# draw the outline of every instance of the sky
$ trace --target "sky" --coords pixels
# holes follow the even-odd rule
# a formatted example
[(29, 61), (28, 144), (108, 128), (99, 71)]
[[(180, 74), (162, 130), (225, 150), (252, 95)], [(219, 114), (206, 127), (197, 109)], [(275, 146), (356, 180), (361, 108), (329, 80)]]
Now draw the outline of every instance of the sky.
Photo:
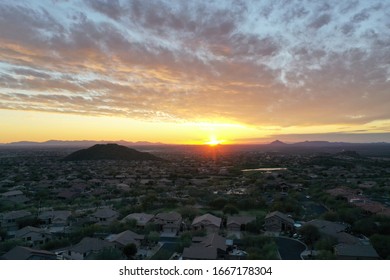
[(198, 144), (210, 142), (233, 143), (261, 143), (276, 139), (287, 141), (321, 140), (359, 142), (390, 142), (390, 1), (375, 0), (329, 1), (282, 0), (256, 1), (233, 0), (229, 1), (179, 1), (61, 0), (13, 1), (1, 0), (0, 6), (0, 143), (27, 140), (31, 141), (62, 140), (113, 140), (144, 141), (185, 144)]

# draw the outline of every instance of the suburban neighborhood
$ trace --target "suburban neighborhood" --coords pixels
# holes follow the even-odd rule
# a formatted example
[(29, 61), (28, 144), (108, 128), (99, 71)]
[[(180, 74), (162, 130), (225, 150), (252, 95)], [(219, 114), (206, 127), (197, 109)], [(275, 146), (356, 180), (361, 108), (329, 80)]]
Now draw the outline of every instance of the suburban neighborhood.
[(304, 260), (313, 259), (390, 259), (390, 158), (348, 151), (326, 153), (314, 151), (293, 153), (279, 150), (277, 144), (266, 149), (227, 150), (223, 147), (155, 148), (152, 154), (164, 160), (62, 160), (74, 150), (62, 148), (42, 149), (0, 149), (0, 259), (30, 260), (149, 259), (199, 260), (294, 259)]

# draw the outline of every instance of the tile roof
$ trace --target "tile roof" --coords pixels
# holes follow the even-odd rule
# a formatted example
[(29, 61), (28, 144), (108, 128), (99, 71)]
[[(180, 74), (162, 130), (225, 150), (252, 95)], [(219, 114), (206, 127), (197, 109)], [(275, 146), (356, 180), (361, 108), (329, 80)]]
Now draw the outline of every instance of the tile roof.
[(289, 217), (285, 214), (279, 211), (273, 211), (275, 212), (268, 213), (265, 218), (266, 219), (270, 218), (275, 216), (280, 218), (292, 224), (294, 224), (294, 220), (293, 219)]
[(27, 247), (17, 246), (12, 249), (3, 255), (2, 257), (7, 260), (19, 260), (40, 259), (47, 259), (45, 260), (52, 259), (56, 259), (56, 254), (53, 253), (48, 251), (29, 248)]
[(44, 229), (31, 226), (27, 226), (23, 228), (16, 231), (15, 234), (16, 237), (21, 237), (28, 233), (33, 232), (44, 234), (49, 234), (49, 232), (46, 232), (48, 231)]
[(55, 219), (60, 219), (65, 220), (71, 216), (71, 211), (65, 210), (57, 210), (55, 211), (45, 211), (39, 214), (39, 218), (42, 219), (50, 219), (48, 218)]
[(115, 235), (113, 235), (107, 240), (110, 242), (115, 242), (120, 244), (124, 246), (131, 243), (135, 243), (135, 244), (139, 243), (139, 240), (143, 240), (144, 239), (144, 235), (140, 235), (129, 230), (125, 230), (127, 231), (124, 231)]
[(84, 253), (94, 252), (99, 251), (105, 248), (114, 246), (115, 245), (107, 241), (103, 240), (97, 238), (85, 237), (77, 244), (68, 248), (69, 250), (83, 254)]
[(155, 215), (143, 213), (133, 213), (128, 215), (121, 221), (127, 221), (133, 219), (137, 221), (137, 225), (143, 226), (147, 224), (147, 223), (151, 221), (154, 216)]
[(332, 236), (337, 238), (337, 234), (344, 231), (348, 228), (348, 225), (346, 224), (338, 223), (324, 220), (318, 219), (314, 220), (313, 220), (306, 223), (304, 224), (309, 224), (313, 225), (318, 228), (319, 231), (324, 234)]
[(192, 225), (195, 225), (201, 223), (206, 223), (215, 225), (216, 227), (220, 227), (222, 219), (211, 214), (207, 213), (208, 214), (203, 214), (205, 215), (195, 217), (195, 218), (192, 223)]
[(243, 224), (247, 224), (257, 219), (253, 216), (229, 216), (227, 219), (227, 226), (231, 225), (232, 224), (242, 225)]
[(27, 217), (32, 215), (31, 212), (24, 210), (16, 210), (18, 211), (13, 211), (2, 213), (1, 212), (0, 217), (2, 216), (3, 219), (17, 219)]
[(160, 220), (169, 221), (180, 221), (182, 218), (181, 214), (180, 214), (177, 212), (162, 212), (164, 213), (160, 213), (156, 214), (155, 218)]
[(115, 211), (110, 208), (99, 208), (93, 213), (93, 217), (94, 216), (98, 218), (111, 218), (117, 216), (118, 216), (118, 212)]
[(370, 245), (361, 245), (357, 244), (353, 245), (345, 244), (339, 244), (335, 246), (335, 252), (337, 256), (349, 257), (354, 258), (352, 257), (365, 258), (375, 258), (379, 259), (380, 258), (378, 254), (374, 248)]

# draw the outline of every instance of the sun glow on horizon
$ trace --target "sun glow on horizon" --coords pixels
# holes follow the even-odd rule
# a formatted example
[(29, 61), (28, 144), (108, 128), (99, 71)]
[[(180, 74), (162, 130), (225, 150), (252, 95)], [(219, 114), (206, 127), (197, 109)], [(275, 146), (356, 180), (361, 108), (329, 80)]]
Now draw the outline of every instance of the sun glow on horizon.
[(218, 138), (214, 135), (212, 135), (211, 137), (210, 135), (210, 139), (209, 141), (204, 144), (206, 144), (210, 146), (216, 146), (221, 144), (226, 141), (222, 140), (216, 139)]

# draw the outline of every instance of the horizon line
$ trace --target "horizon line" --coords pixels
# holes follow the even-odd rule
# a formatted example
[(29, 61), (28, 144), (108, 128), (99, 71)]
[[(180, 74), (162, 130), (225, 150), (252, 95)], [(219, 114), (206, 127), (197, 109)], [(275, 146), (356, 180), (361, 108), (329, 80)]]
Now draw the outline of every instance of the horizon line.
[[(156, 142), (144, 140), (133, 141), (120, 139), (121, 140), (93, 140), (89, 139), (75, 140), (68, 140), (51, 139), (43, 141), (38, 141), (24, 140), (8, 142), (0, 142), (0, 145), (46, 145), (55, 145), (48, 142), (59, 142), (58, 145), (75, 142), (99, 142), (108, 143), (125, 142), (131, 144), (137, 144), (141, 145), (144, 143), (147, 145), (159, 145), (192, 146), (208, 146), (208, 143), (166, 143), (158, 141)], [(282, 141), (275, 138), (275, 140), (263, 141), (256, 142), (246, 141), (239, 142), (233, 141), (226, 143), (219, 143), (214, 146), (223, 146), (246, 145), (271, 145), (275, 142), (280, 142), (274, 145), (290, 145), (302, 143), (317, 143), (342, 144), (390, 144), (390, 142), (384, 141), (355, 142), (347, 141), (316, 140), (289, 141)]]

